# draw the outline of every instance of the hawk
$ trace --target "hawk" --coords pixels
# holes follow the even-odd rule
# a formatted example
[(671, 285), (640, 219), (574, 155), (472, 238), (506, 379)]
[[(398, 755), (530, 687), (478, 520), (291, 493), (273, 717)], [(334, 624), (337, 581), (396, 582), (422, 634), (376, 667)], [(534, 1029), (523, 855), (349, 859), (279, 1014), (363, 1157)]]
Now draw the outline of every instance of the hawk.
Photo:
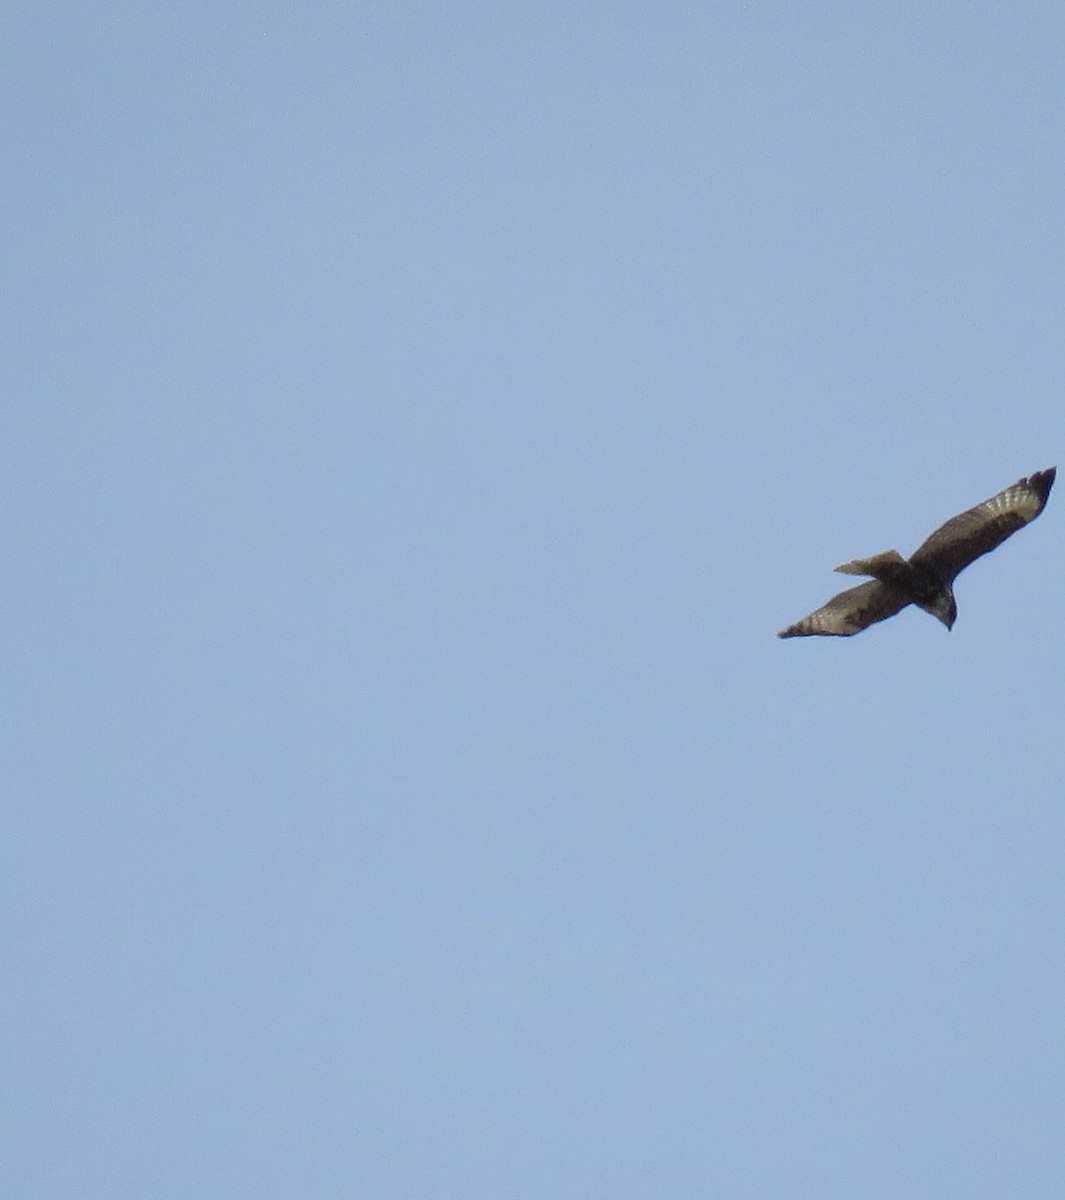
[(952, 585), (958, 574), (979, 557), (992, 550), (1042, 512), (1055, 479), (1056, 467), (1023, 478), (989, 499), (949, 519), (920, 545), (907, 561), (894, 549), (843, 564), (834, 569), (845, 574), (873, 577), (867, 582), (838, 594), (821, 607), (777, 635), (782, 638), (806, 636), (851, 636), (914, 603), (941, 621), (949, 631), (958, 615)]

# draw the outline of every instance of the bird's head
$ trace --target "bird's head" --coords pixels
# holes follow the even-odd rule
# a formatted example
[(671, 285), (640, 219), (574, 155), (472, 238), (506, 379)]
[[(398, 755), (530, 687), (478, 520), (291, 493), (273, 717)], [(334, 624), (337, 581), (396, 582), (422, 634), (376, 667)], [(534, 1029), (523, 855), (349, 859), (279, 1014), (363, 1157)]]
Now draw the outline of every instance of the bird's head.
[(937, 593), (929, 607), (928, 611), (942, 622), (949, 631), (955, 622), (957, 614), (957, 608), (954, 596), (949, 588)]

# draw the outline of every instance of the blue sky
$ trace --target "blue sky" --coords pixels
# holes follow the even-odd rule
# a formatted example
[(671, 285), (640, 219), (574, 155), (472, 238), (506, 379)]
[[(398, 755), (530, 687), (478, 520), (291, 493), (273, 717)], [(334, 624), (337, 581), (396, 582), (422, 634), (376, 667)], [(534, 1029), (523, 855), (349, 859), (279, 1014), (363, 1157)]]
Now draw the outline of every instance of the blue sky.
[(679, 1197), (1060, 1197), (1065, 1187), (1061, 577), (1061, 496), (1035, 525), (961, 577), (953, 632), (913, 609), (857, 638), (780, 642), (773, 635), (835, 591), (834, 563), (894, 546), (907, 553), (950, 514), (1061, 458), (1065, 11), (1055, 4), (288, 5), (15, 5), (1, 40), (5, 157), (3, 409), (5, 774), (2, 898), (5, 920), (3, 1193), (26, 1200), (208, 1196), (574, 1200)]

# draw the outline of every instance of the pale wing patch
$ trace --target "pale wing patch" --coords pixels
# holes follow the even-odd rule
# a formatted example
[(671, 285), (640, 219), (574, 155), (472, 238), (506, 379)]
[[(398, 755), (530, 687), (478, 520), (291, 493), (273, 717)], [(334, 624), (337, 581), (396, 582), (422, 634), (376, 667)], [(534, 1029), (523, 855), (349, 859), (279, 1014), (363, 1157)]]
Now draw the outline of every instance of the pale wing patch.
[(1026, 522), (1030, 520), (1040, 511), (1042, 504), (1040, 497), (1029, 487), (1018, 487), (1014, 486), (1003, 491), (985, 503), (985, 507), (993, 517), (997, 517), (1004, 514), (1015, 514), (1024, 518)]

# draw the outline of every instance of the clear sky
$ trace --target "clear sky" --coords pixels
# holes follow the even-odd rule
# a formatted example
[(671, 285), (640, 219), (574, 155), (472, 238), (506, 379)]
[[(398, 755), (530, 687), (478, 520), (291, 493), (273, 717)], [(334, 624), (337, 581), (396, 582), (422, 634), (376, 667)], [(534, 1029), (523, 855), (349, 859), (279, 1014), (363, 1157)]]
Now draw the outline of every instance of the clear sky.
[(954, 631), (913, 609), (857, 638), (780, 641), (774, 635), (843, 586), (832, 565), (894, 546), (907, 553), (946, 517), (1065, 455), (1065, 10), (1060, 3), (279, 4), (14, 4), (0, 38), (4, 155), (2, 416), (4, 762), (1, 1194), (23, 1200), (306, 1197), (378, 1200), (879, 1200), (1065, 1196), (1065, 674), (1061, 594), (1065, 499), (960, 579)]

